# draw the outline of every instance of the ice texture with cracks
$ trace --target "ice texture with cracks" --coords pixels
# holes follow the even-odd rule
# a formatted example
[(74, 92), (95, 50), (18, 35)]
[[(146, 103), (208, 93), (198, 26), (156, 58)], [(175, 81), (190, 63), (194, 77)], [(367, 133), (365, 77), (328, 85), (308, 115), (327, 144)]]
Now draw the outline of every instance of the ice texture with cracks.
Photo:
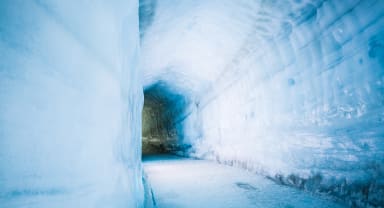
[(239, 166), (263, 174), (280, 183), (319, 193), (328, 194), (352, 206), (384, 206), (384, 66), (384, 2), (371, 0), (324, 1), (320, 0), (245, 1), (223, 0), (178, 1), (162, 0), (152, 4), (152, 11), (142, 12), (143, 18), (147, 20), (142, 36), (141, 66), (144, 71), (144, 85), (150, 86), (159, 81), (165, 82), (192, 100), (185, 108), (178, 125), (183, 134), (181, 142), (192, 146), (187, 155), (214, 160), (224, 163)]
[(143, 202), (143, 193), (141, 179), (141, 112), (143, 97), (138, 66), (139, 27), (138, 22), (138, 2), (132, 0), (124, 1), (99, 1), (74, 0), (64, 1), (45, 0), (39, 1), (6, 0), (0, 2), (0, 188), (0, 207), (133, 207), (140, 207)]

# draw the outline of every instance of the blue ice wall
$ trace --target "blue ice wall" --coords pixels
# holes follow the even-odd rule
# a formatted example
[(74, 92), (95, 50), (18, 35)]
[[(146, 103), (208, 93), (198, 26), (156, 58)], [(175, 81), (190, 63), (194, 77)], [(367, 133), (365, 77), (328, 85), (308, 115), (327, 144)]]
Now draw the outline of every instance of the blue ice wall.
[(141, 112), (143, 97), (139, 71), (137, 65), (139, 32), (138, 28), (138, 2), (133, 0), (123, 1), (93, 1), (79, 0), (59, 1), (49, 0), (39, 1), (5, 0), (0, 2), (0, 168), (0, 207), (141, 207), (143, 199), (141, 179)]
[(384, 2), (371, 0), (325, 1), (318, 0), (298, 1), (289, 0), (275, 1), (177, 1), (157, 1), (155, 15), (142, 40), (142, 61), (145, 85), (149, 85), (157, 80), (166, 80), (185, 91), (185, 95), (193, 101), (180, 124), (184, 130), (184, 141), (192, 145), (190, 155), (239, 166), (265, 175), (278, 182), (315, 192), (329, 194), (353, 206), (383, 206), (384, 178), (384, 37)]

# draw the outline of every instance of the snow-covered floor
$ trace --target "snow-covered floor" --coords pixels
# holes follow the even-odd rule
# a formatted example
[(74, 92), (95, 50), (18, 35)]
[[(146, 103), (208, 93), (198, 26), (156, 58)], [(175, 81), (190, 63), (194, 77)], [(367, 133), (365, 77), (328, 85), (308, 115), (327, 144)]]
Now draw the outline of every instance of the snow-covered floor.
[(197, 160), (168, 155), (155, 155), (143, 157), (144, 170), (150, 187), (153, 194), (152, 199), (158, 208), (216, 208), (225, 208), (229, 207), (238, 208), (256, 207), (265, 208), (307, 208), (343, 207), (343, 206), (299, 190), (284, 186), (279, 185), (263, 177), (238, 168), (222, 165), (209, 161), (201, 160)]

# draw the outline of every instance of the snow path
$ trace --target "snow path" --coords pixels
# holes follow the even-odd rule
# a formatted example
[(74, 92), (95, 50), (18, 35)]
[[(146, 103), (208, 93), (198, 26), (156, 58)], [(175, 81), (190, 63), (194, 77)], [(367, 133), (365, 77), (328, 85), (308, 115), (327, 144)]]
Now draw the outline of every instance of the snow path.
[(274, 208), (278, 207), (285, 208), (307, 208), (343, 207), (335, 203), (289, 187), (279, 185), (261, 176), (256, 175), (241, 169), (218, 164), (210, 161), (190, 159), (167, 155), (161, 155), (159, 156), (147, 156), (143, 158), (144, 170), (153, 193), (153, 198), (158, 208), (216, 208), (224, 208), (228, 207), (239, 208), (255, 207), (266, 208)]

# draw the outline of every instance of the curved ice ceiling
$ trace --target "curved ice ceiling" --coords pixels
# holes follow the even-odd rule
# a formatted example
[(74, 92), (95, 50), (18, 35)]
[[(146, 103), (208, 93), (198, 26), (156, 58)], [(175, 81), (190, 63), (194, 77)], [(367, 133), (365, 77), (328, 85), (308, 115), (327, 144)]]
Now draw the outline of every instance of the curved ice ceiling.
[[(375, 17), (360, 13), (365, 11), (364, 7), (370, 7), (375, 1), (340, 1), (256, 1), (236, 1), (230, 0), (212, 1), (141, 1), (146, 6), (141, 13), (142, 32), (143, 36), (142, 43), (142, 66), (146, 86), (158, 79), (173, 79), (168, 76), (175, 76), (190, 90), (198, 92), (208, 87), (228, 71), (233, 71), (240, 67), (241, 61), (246, 60), (255, 71), (265, 71), (257, 59), (270, 55), (269, 51), (273, 50), (274, 56), (266, 60), (274, 63), (276, 70), (289, 66), (300, 54), (300, 48), (320, 38), (317, 34), (325, 36), (324, 39), (316, 49), (308, 51), (308, 64), (313, 66), (319, 63), (326, 62), (318, 68), (325, 68), (335, 61), (322, 58), (321, 55), (338, 48), (350, 39), (352, 35), (368, 25), (370, 20)], [(351, 17), (338, 21), (341, 15), (352, 13)], [(362, 9), (352, 9), (357, 7)]]
[(251, 25), (241, 22), (248, 19), (256, 9), (258, 5), (254, 4), (239, 4), (238, 2), (230, 1), (158, 1), (155, 13), (155, 17), (150, 27), (145, 31), (145, 35), (142, 41), (142, 69), (144, 69), (145, 84), (147, 85), (158, 79), (164, 79), (179, 80), (184, 87), (194, 92), (198, 92), (209, 86), (219, 75), (228, 64), (241, 46), (243, 41), (251, 30)]

